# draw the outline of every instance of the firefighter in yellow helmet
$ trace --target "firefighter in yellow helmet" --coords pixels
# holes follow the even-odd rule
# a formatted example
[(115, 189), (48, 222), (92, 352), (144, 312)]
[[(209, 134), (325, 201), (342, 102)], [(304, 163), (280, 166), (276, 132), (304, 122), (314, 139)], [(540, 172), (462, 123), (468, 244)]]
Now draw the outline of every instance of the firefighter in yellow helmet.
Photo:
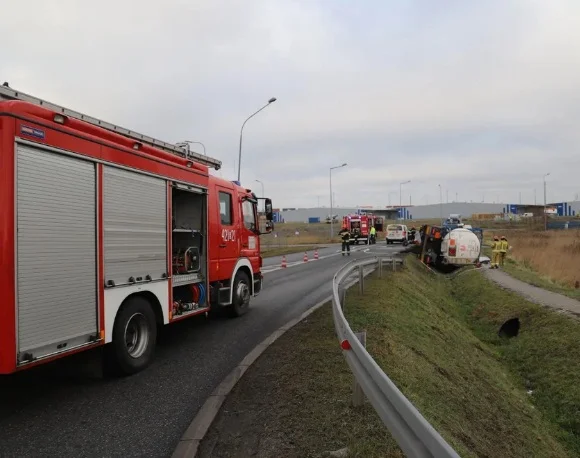
[(508, 251), (509, 247), (508, 241), (507, 240), (505, 236), (501, 236), (501, 239), (499, 243), (499, 262), (500, 266), (503, 266), (507, 251)]
[(492, 244), (491, 243), (492, 253), (491, 268), (494, 269), (500, 268), (499, 267), (500, 249), (501, 243), (498, 236), (494, 236)]

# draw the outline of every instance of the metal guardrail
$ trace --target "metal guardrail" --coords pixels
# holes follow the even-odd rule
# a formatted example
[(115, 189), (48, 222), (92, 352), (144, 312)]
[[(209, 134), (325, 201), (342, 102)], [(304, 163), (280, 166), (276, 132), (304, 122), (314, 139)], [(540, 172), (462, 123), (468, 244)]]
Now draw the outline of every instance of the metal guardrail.
[(460, 458), (459, 456), (401, 392), (373, 359), (350, 327), (343, 313), (343, 300), (339, 288), (343, 280), (352, 275), (355, 269), (359, 269), (359, 291), (364, 294), (364, 273), (365, 267), (373, 267), (378, 268), (378, 276), (382, 275), (383, 266), (385, 261), (389, 261), (395, 269), (395, 263), (402, 263), (402, 260), (390, 257), (378, 256), (371, 259), (367, 258), (350, 262), (341, 268), (334, 276), (332, 286), (332, 292), (333, 316), (336, 333), (343, 349), (346, 360), (358, 384), (370, 402), (405, 454), (410, 457)]

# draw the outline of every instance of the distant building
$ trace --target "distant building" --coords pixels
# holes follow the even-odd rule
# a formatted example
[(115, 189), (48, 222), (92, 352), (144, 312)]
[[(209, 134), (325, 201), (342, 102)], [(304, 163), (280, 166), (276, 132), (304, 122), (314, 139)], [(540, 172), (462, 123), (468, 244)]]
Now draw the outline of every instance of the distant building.
[[(450, 203), (399, 207), (397, 206), (373, 207), (367, 206), (363, 207), (349, 207), (333, 208), (333, 214), (338, 216), (339, 221), (346, 215), (361, 212), (369, 212), (385, 217), (388, 221), (400, 218), (407, 220), (417, 220), (445, 218), (452, 214), (460, 214), (462, 218), (468, 219), (475, 214), (494, 214), (499, 215), (511, 213), (521, 215), (525, 213), (532, 213), (536, 216), (541, 216), (543, 212), (543, 205), (538, 205), (494, 203), (483, 203), (454, 202)], [(327, 206), (317, 208), (282, 208), (279, 212), (280, 221), (289, 222), (305, 222), (318, 218), (322, 224), (330, 214), (330, 210)], [(555, 208), (558, 216), (573, 216), (580, 213), (580, 200), (571, 202), (553, 203), (548, 205)]]

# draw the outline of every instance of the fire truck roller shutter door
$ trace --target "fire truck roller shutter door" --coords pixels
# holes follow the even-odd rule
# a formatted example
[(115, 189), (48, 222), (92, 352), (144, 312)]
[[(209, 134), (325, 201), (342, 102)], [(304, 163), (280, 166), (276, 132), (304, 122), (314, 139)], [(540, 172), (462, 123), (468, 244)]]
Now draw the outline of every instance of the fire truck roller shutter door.
[(98, 332), (97, 288), (96, 179), (96, 165), (91, 162), (28, 146), (18, 145), (17, 150), (17, 268), (17, 340), (19, 359), (38, 358), (87, 344)]
[(106, 342), (112, 342), (107, 349), (116, 369), (125, 374), (133, 373), (146, 367), (152, 358), (155, 341), (155, 321), (168, 322), (167, 234), (167, 185), (165, 180), (110, 166), (104, 166), (103, 177), (104, 272), (105, 292), (105, 324)]

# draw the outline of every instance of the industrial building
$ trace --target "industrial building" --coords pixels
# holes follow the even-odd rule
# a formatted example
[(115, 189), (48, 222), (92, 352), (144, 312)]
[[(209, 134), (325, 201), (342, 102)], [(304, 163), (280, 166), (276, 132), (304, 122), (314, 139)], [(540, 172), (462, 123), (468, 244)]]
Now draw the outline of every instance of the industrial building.
[[(416, 220), (433, 219), (447, 216), (451, 214), (459, 214), (468, 219), (475, 214), (509, 214), (522, 215), (526, 213), (532, 213), (537, 216), (541, 216), (543, 212), (543, 205), (484, 203), (454, 202), (439, 204), (397, 207), (393, 206), (377, 207), (345, 207), (333, 208), (332, 214), (337, 215), (339, 221), (345, 215), (363, 212), (370, 212), (383, 217), (388, 220), (393, 220), (401, 218), (407, 220)], [(324, 222), (330, 214), (330, 210), (327, 206), (317, 208), (283, 208), (275, 210), (274, 222), (302, 222), (317, 221)], [(574, 216), (580, 213), (580, 201), (551, 203), (546, 206), (548, 210), (555, 215), (562, 216)]]

